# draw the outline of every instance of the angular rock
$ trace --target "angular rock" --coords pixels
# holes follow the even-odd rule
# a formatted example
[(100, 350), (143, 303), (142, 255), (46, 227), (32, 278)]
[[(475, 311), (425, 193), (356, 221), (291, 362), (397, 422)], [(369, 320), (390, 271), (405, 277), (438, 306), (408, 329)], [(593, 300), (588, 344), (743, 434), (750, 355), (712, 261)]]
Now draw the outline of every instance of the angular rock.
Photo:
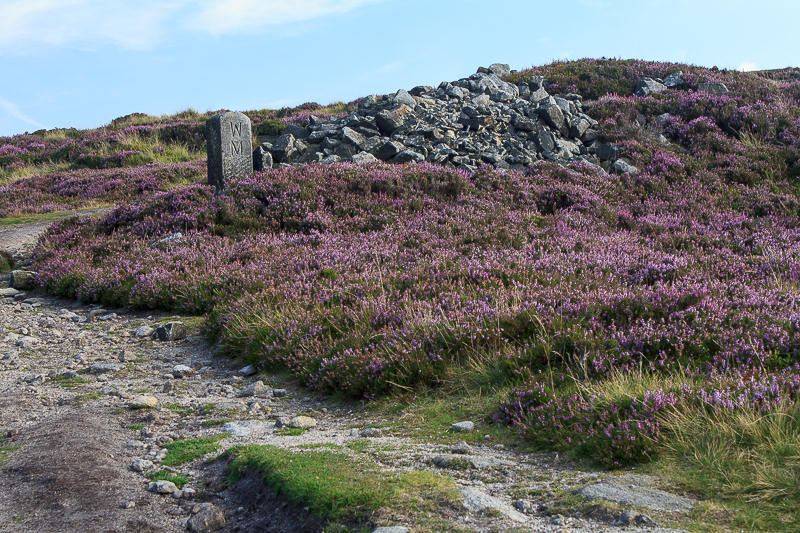
[(501, 78), (507, 76), (511, 75), (511, 70), (509, 64), (494, 63), (487, 68), (492, 73)]
[(510, 505), (474, 487), (468, 487), (460, 489), (463, 496), (463, 505), (468, 511), (475, 512), (480, 512), (493, 511), (498, 513), (515, 522), (528, 522), (528, 517), (515, 509)]
[(635, 85), (634, 94), (641, 96), (647, 96), (651, 94), (659, 93), (666, 90), (667, 86), (648, 77), (646, 77), (637, 81)]
[(20, 291), (16, 289), (11, 287), (6, 287), (8, 288), (0, 288), (0, 297), (12, 297), (17, 295), (20, 294)]
[(228, 422), (221, 426), (221, 431), (229, 433), (236, 437), (243, 437), (248, 436), (254, 433), (264, 432), (268, 429), (269, 425), (263, 421), (257, 420), (240, 420), (236, 421)]
[(158, 400), (154, 396), (146, 395), (135, 396), (128, 404), (129, 409), (150, 409), (158, 407)]
[(225, 516), (219, 508), (211, 504), (190, 517), (186, 526), (189, 531), (196, 533), (210, 533), (221, 529), (225, 527), (226, 521)]
[(364, 149), (365, 140), (364, 136), (349, 127), (345, 126), (342, 130), (342, 140), (356, 147), (360, 150)]
[(131, 462), (130, 467), (131, 470), (140, 473), (148, 471), (154, 467), (154, 463), (149, 460), (140, 458), (136, 458)]
[(149, 484), (147, 489), (148, 491), (160, 494), (172, 494), (178, 492), (178, 488), (173, 482), (165, 480), (159, 480), (153, 482)]
[(425, 160), (425, 156), (419, 153), (412, 150), (407, 150), (402, 151), (392, 158), (391, 162), (396, 163), (421, 162)]
[(295, 137), (290, 134), (281, 134), (273, 145), (272, 153), (274, 161), (274, 163), (282, 163), (287, 162), (296, 154), (295, 143)]
[(380, 146), (377, 150), (375, 154), (378, 158), (384, 161), (388, 161), (407, 148), (403, 144), (396, 141), (388, 141)]
[(123, 368), (123, 364), (113, 363), (94, 363), (88, 369), (90, 373), (95, 375), (107, 373), (116, 372)]
[(663, 82), (666, 87), (676, 89), (685, 87), (686, 83), (682, 76), (683, 72), (679, 71), (670, 74), (664, 78)]
[(182, 378), (190, 376), (194, 373), (194, 369), (186, 365), (181, 364), (173, 366), (171, 373), (177, 378)]
[(272, 168), (273, 164), (273, 159), (272, 154), (261, 146), (259, 146), (254, 150), (253, 155), (254, 171), (263, 171)]
[(411, 94), (404, 90), (400, 88), (394, 96), (393, 99), (394, 103), (405, 105), (413, 109), (417, 107), (417, 102)]
[(393, 110), (384, 110), (377, 113), (375, 117), (376, 124), (381, 134), (388, 136), (392, 135), (396, 130), (402, 127), (405, 121), (403, 117), (397, 112)]
[(598, 483), (581, 488), (576, 493), (590, 500), (606, 500), (626, 505), (645, 508), (658, 511), (690, 512), (696, 502), (687, 498), (649, 487), (627, 476), (620, 476), (615, 478), (609, 478)]
[(241, 375), (246, 377), (254, 375), (258, 372), (254, 365), (247, 365), (243, 367), (237, 372)]
[(703, 82), (698, 84), (698, 91), (716, 95), (723, 95), (728, 93), (729, 91), (725, 84), (720, 82)]
[(374, 162), (378, 160), (375, 156), (368, 152), (362, 151), (352, 156), (352, 161), (356, 164), (362, 164)]
[(188, 331), (184, 323), (179, 321), (171, 321), (157, 327), (153, 334), (153, 338), (162, 341), (177, 341), (186, 338)]
[(451, 425), (451, 429), (458, 432), (469, 432), (473, 431), (474, 427), (474, 423), (471, 421), (464, 421), (456, 423)]
[(20, 290), (25, 290), (35, 288), (35, 280), (36, 272), (23, 270), (12, 270), (10, 277), (10, 286), (15, 289)]
[(317, 421), (313, 418), (308, 416), (303, 415), (299, 415), (292, 418), (286, 423), (286, 427), (295, 428), (303, 428), (305, 429), (314, 427), (317, 425)]
[(628, 162), (624, 159), (617, 159), (612, 165), (612, 169), (616, 172), (620, 174), (630, 174), (635, 175), (639, 173), (639, 169)]
[(135, 336), (138, 338), (143, 338), (151, 336), (155, 330), (151, 326), (143, 325), (136, 329)]
[(549, 104), (539, 108), (538, 113), (546, 123), (557, 130), (559, 130), (564, 127), (564, 114), (560, 107), (556, 104)]
[(239, 397), (251, 397), (255, 396), (259, 397), (263, 397), (268, 395), (270, 390), (260, 379), (247, 387), (241, 390), (238, 394)]

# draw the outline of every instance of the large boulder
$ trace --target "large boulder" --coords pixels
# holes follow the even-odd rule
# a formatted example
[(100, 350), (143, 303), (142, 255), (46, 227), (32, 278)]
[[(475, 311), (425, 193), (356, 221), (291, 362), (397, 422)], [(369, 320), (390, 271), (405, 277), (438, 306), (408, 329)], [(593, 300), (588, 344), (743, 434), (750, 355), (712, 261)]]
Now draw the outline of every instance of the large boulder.
[(721, 82), (703, 82), (698, 84), (698, 91), (716, 95), (723, 95), (728, 93), (729, 91), (725, 84)]
[(667, 89), (666, 85), (647, 77), (645, 77), (637, 81), (635, 86), (634, 93), (639, 96), (647, 96), (651, 94), (659, 93)]

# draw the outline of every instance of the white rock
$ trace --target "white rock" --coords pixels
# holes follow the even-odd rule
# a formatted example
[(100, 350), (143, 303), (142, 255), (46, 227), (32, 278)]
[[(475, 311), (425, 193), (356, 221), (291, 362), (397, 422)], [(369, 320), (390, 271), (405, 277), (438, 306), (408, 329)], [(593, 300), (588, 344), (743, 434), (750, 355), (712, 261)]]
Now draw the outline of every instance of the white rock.
[(160, 494), (173, 494), (179, 490), (177, 486), (173, 482), (165, 480), (161, 480), (150, 483), (148, 486), (148, 491), (153, 492)]
[(143, 325), (136, 329), (135, 336), (139, 338), (145, 338), (151, 336), (154, 331), (155, 330), (151, 327), (146, 325)]
[(172, 373), (175, 377), (179, 378), (183, 378), (188, 376), (194, 373), (193, 369), (186, 365), (181, 364), (175, 365), (172, 369)]
[(136, 472), (144, 472), (150, 470), (155, 465), (150, 461), (145, 459), (137, 458), (132, 461), (130, 465), (130, 469)]
[(451, 429), (460, 432), (469, 432), (473, 431), (474, 427), (474, 423), (470, 421), (464, 421), (456, 423), (451, 425)]

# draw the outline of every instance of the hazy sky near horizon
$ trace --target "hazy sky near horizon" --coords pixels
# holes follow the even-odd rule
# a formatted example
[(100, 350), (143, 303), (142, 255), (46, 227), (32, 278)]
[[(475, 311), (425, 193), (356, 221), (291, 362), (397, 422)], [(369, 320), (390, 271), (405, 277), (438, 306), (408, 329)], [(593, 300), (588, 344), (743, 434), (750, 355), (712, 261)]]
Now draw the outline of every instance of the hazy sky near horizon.
[(97, 127), (127, 113), (169, 114), (191, 107), (198, 110), (277, 108), (312, 101), (327, 103), (464, 77), (480, 66), (500, 61), (519, 69), (556, 60), (600, 56), (683, 62), (745, 70), (800, 66), (799, 0), (563, 0), (293, 0), (0, 0), (0, 136), (53, 127)]

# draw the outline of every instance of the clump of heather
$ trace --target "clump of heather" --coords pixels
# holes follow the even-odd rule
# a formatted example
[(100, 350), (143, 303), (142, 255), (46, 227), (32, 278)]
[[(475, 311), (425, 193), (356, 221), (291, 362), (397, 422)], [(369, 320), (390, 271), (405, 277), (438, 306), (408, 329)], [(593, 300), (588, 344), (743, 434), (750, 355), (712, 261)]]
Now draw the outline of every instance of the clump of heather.
[(205, 170), (205, 161), (195, 161), (186, 163), (168, 164), (155, 163), (132, 168), (96, 170), (84, 169), (49, 173), (15, 181), (5, 186), (0, 186), (0, 218), (13, 214), (36, 213), (84, 207), (102, 204), (111, 204), (129, 202), (170, 187), (198, 180)]

